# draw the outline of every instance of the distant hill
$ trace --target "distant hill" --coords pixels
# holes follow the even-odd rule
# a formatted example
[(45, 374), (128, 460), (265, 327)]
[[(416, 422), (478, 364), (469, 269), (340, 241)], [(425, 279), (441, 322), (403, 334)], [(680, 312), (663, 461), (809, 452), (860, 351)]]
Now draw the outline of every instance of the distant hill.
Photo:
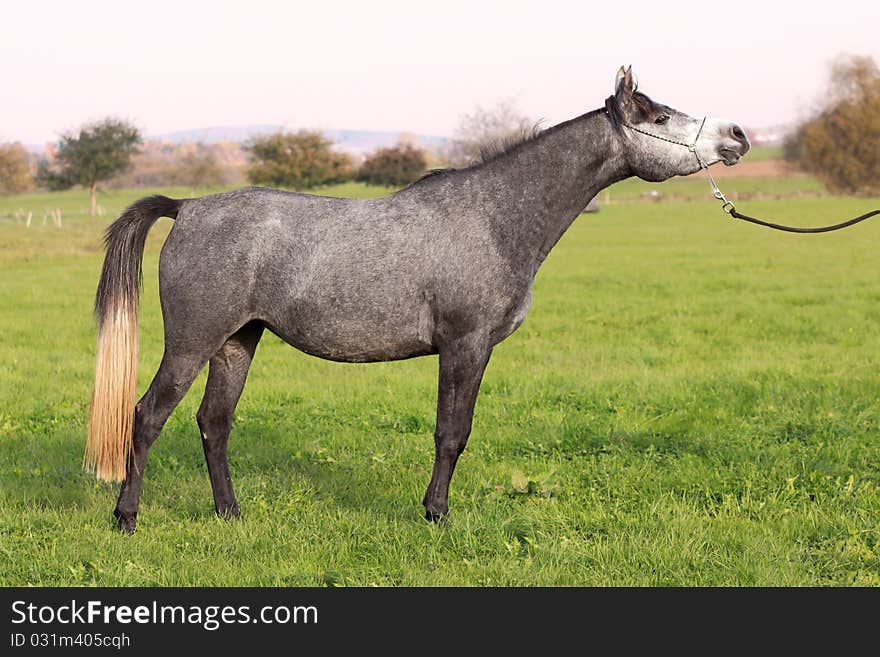
[[(350, 130), (333, 130), (325, 132), (327, 137), (347, 150), (360, 153), (366, 153), (381, 148), (393, 146), (398, 140), (401, 134), (400, 132), (385, 132)], [(426, 149), (441, 149), (448, 143), (449, 139), (445, 137), (425, 135), (413, 135), (420, 146)]]
[[(282, 125), (232, 125), (188, 130), (148, 136), (148, 140), (169, 142), (178, 144), (194, 142), (208, 144), (226, 141), (241, 143), (260, 135), (269, 134), (286, 129)], [(344, 150), (353, 153), (365, 154), (376, 149), (395, 145), (401, 132), (381, 131), (349, 130), (323, 130), (326, 136)], [(446, 137), (423, 135), (413, 135), (422, 148), (433, 149), (441, 148), (449, 141)]]
[[(280, 125), (259, 124), (255, 125), (236, 125), (199, 128), (152, 135), (146, 135), (145, 140), (178, 144), (194, 143), (211, 144), (223, 142), (243, 143), (254, 137), (290, 129)], [(326, 136), (343, 150), (352, 154), (363, 155), (380, 148), (394, 146), (402, 132), (354, 130), (323, 130)], [(407, 131), (406, 135), (412, 135), (421, 147), (430, 150), (441, 150), (449, 141), (447, 137), (428, 135), (413, 135)], [(45, 144), (26, 144), (25, 148), (33, 154), (38, 156), (44, 154)]]
[(178, 144), (183, 143), (202, 143), (209, 144), (226, 141), (237, 142), (243, 142), (260, 135), (273, 133), (283, 129), (281, 125), (233, 125), (201, 128), (147, 136), (146, 140), (164, 141)]

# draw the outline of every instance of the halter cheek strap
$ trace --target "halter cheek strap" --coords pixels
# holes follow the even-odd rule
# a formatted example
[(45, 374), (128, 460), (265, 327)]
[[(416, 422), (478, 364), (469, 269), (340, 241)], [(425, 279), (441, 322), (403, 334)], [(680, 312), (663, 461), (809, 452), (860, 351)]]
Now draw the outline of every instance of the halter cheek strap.
[(694, 155), (700, 168), (705, 171), (707, 177), (714, 197), (722, 202), (722, 209), (729, 214), (735, 210), (735, 206), (732, 202), (728, 200), (718, 186), (710, 172), (708, 166), (699, 154), (697, 149), (697, 145), (708, 116), (704, 116), (702, 120), (693, 142), (689, 144), (681, 141), (658, 135), (627, 124), (623, 124), (631, 130), (659, 140), (685, 147)]

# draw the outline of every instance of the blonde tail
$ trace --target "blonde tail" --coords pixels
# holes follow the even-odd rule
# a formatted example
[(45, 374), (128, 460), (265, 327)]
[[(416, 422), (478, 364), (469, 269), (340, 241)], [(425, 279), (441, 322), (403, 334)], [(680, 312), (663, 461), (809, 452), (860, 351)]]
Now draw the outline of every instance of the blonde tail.
[(95, 311), (99, 326), (95, 378), (90, 414), (89, 432), (83, 460), (84, 469), (95, 472), (98, 479), (109, 481), (124, 480), (133, 440), (138, 353), (138, 301), (141, 279), (141, 264), (147, 233), (160, 216), (175, 218), (182, 202), (162, 196), (152, 196), (141, 200), (129, 207), (107, 230), (105, 236), (106, 254), (96, 296)]
[(132, 443), (135, 399), (137, 378), (138, 342), (137, 310), (129, 308), (124, 304), (104, 319), (99, 331), (96, 368), (88, 437), (83, 462), (84, 469), (95, 472), (98, 479), (108, 481), (120, 481), (125, 478), (127, 462)]

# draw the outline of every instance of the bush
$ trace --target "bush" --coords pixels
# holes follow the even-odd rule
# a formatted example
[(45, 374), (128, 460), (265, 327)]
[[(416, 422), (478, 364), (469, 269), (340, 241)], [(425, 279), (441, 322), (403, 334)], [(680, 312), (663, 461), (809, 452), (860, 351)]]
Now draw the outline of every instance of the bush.
[(29, 155), (23, 146), (17, 143), (0, 144), (0, 195), (13, 194), (29, 191), (34, 187)]
[(358, 171), (357, 179), (374, 185), (393, 186), (404, 186), (414, 181), (424, 174), (427, 164), (427, 160), (424, 151), (409, 144), (380, 149), (367, 158)]
[(186, 185), (194, 189), (196, 188), (221, 185), (225, 183), (225, 173), (217, 157), (209, 148), (197, 147), (196, 149), (185, 154), (178, 160), (174, 171), (176, 180), (180, 184)]
[(871, 57), (852, 57), (837, 62), (833, 67), (825, 103), (818, 115), (799, 126), (786, 142), (784, 152), (785, 159), (801, 169), (815, 175), (833, 192), (861, 194), (880, 194), (880, 70)]
[(302, 130), (295, 133), (287, 133), (281, 132), (253, 139), (245, 148), (252, 158), (246, 170), (247, 179), (254, 184), (291, 188), (297, 190), (333, 183), (350, 180), (353, 172), (351, 161), (349, 157), (332, 149), (332, 142), (319, 132)]

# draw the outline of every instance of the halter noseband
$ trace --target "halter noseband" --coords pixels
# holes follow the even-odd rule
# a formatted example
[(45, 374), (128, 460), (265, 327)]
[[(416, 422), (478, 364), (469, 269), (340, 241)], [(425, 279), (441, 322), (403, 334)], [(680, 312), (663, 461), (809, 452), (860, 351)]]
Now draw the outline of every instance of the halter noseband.
[(708, 166), (698, 153), (697, 149), (697, 145), (708, 116), (704, 116), (693, 142), (689, 144), (684, 142), (654, 134), (649, 132), (625, 123), (624, 124), (628, 129), (662, 141), (682, 146), (686, 148), (693, 153), (701, 169), (705, 171), (707, 177), (713, 193), (714, 198), (722, 201), (722, 207), (723, 211), (729, 214), (735, 210), (735, 205), (725, 197), (717, 185), (709, 170)]
[(699, 129), (692, 143), (690, 144), (658, 135), (652, 133), (624, 123), (629, 129), (654, 138), (657, 139), (685, 147), (695, 155), (701, 168), (707, 168), (705, 164), (697, 152), (696, 146), (706, 121), (707, 117), (704, 115)]

